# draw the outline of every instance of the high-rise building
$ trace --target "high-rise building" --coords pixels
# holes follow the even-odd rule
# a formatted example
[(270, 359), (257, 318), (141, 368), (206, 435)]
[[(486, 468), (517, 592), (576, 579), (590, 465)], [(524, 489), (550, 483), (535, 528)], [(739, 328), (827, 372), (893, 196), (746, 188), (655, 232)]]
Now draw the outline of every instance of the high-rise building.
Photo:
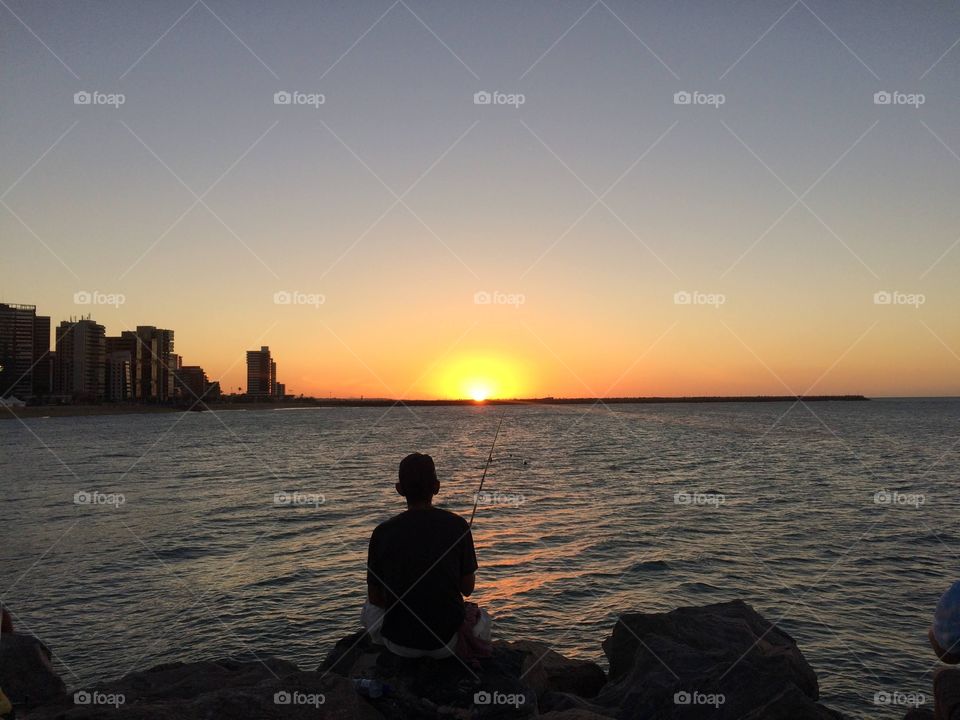
[(133, 399), (134, 390), (133, 385), (134, 363), (136, 356), (136, 337), (122, 335), (106, 337), (105, 394), (108, 401), (128, 401)]
[(105, 391), (105, 328), (88, 317), (77, 320), (62, 321), (56, 331), (56, 350), (54, 376), (55, 393), (71, 396), (75, 401), (99, 401), (104, 399)]
[(201, 366), (181, 366), (176, 373), (176, 382), (181, 400), (191, 405), (199, 400), (206, 400), (211, 387), (206, 374)]
[(174, 384), (174, 371), (171, 367), (171, 357), (174, 347), (174, 330), (160, 329), (153, 326), (137, 326), (136, 331), (124, 331), (120, 336), (134, 342), (133, 373), (133, 398), (142, 402), (166, 402), (173, 398)]
[(132, 399), (133, 381), (132, 383), (133, 371), (131, 354), (126, 351), (118, 351), (106, 353), (105, 378), (105, 399), (111, 401), (127, 401)]
[(36, 315), (36, 306), (0, 303), (0, 397), (12, 395), (22, 399), (50, 393), (50, 383), (49, 346), (50, 342), (50, 317)]
[(50, 350), (51, 330), (51, 318), (47, 316), (35, 316), (34, 321), (33, 379), (33, 395), (37, 397), (47, 397), (53, 392), (53, 373), (52, 354)]
[(271, 357), (269, 346), (262, 346), (259, 352), (255, 350), (247, 351), (247, 395), (253, 397), (270, 397), (273, 392), (273, 383), (276, 373), (276, 366)]
[(205, 399), (211, 401), (217, 401), (221, 399), (221, 389), (219, 381), (212, 381), (207, 384), (205, 392)]

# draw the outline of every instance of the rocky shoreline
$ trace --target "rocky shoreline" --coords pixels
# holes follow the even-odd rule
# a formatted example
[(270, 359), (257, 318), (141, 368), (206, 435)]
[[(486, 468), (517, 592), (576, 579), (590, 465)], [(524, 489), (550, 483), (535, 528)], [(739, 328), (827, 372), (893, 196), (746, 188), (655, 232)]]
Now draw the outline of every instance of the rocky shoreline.
[[(303, 670), (277, 657), (248, 661), (233, 659), (162, 665), (93, 686), (68, 690), (52, 668), (49, 651), (34, 637), (17, 633), (0, 637), (0, 687), (14, 704), (17, 720), (90, 720), (119, 717), (141, 720), (174, 720), (316, 718), (377, 720), (541, 717), (553, 720), (712, 718), (728, 719), (823, 720), (843, 717), (819, 702), (818, 679), (793, 639), (740, 600), (661, 613), (623, 613), (602, 645), (609, 662), (609, 674), (592, 662), (566, 658), (539, 641), (502, 639), (495, 642), (494, 655), (472, 668), (458, 660), (399, 659), (371, 644), (360, 631), (339, 640), (318, 669)], [(911, 718), (933, 718), (932, 711), (920, 710), (907, 714)]]

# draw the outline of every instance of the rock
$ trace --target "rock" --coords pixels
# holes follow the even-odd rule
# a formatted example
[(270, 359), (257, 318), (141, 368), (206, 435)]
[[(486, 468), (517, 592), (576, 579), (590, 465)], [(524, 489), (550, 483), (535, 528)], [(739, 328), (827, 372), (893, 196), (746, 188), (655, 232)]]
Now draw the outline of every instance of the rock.
[(558, 712), (557, 713), (577, 711), (601, 716), (616, 717), (619, 710), (615, 707), (602, 707), (589, 700), (570, 693), (555, 691), (548, 691), (539, 697), (539, 707), (542, 713)]
[(28, 720), (96, 720), (113, 717), (135, 720), (208, 720), (214, 718), (228, 718), (235, 720), (325, 719), (330, 720), (381, 720), (382, 715), (356, 693), (351, 682), (339, 675), (300, 671), (291, 663), (267, 657), (262, 662), (227, 659), (214, 662), (177, 663), (161, 665), (144, 672), (132, 673), (119, 680), (77, 690), (65, 701), (31, 712)]
[(602, 646), (610, 662), (609, 682), (593, 701), (598, 706), (617, 709), (620, 716), (642, 718), (694, 717), (787, 719), (798, 720), (842, 717), (817, 703), (819, 692), (816, 676), (789, 635), (772, 625), (741, 600), (699, 607), (683, 607), (668, 613), (623, 614)]
[[(540, 642), (527, 640), (497, 641), (491, 656), (470, 667), (454, 657), (442, 660), (397, 658), (359, 632), (340, 639), (316, 671), (302, 671), (290, 662), (272, 658), (165, 664), (67, 694), (49, 665), (49, 653), (33, 638), (0, 644), (2, 687), (14, 694), (19, 680), (21, 701), (41, 705), (27, 712), (28, 720), (98, 720), (120, 716), (132, 720), (267, 720), (319, 718), (337, 720), (489, 720), (540, 716), (554, 720), (710, 718), (756, 720), (823, 720), (842, 717), (818, 703), (818, 681), (793, 640), (740, 601), (652, 614), (623, 614), (603, 644), (610, 663), (609, 678), (596, 663), (567, 658)], [(942, 671), (935, 680), (938, 709), (960, 707), (960, 671)], [(381, 697), (367, 698), (358, 694), (352, 680), (361, 678), (377, 680), (390, 687)], [(929, 716), (917, 715), (910, 720), (929, 720)]]
[(369, 701), (386, 718), (399, 720), (403, 718), (509, 718), (534, 716), (537, 712), (537, 693), (522, 680), (523, 666), (528, 657), (528, 652), (505, 643), (495, 644), (493, 657), (485, 659), (473, 669), (454, 657), (442, 660), (398, 658), (380, 646), (372, 644), (362, 633), (355, 633), (338, 642), (321, 665), (320, 670), (339, 673), (345, 677), (376, 679), (390, 686), (391, 691), (387, 696)]
[(63, 700), (66, 696), (66, 687), (53, 668), (50, 651), (41, 641), (31, 635), (19, 633), (5, 634), (0, 635), (0, 686), (16, 709), (26, 709)]
[(935, 720), (935, 716), (933, 710), (916, 708), (907, 712), (903, 719), (904, 720)]
[(521, 677), (539, 696), (548, 691), (561, 691), (585, 698), (592, 698), (597, 694), (606, 682), (606, 676), (600, 666), (590, 661), (567, 658), (553, 650), (544, 643), (527, 640), (520, 640), (512, 642), (498, 642), (495, 646), (502, 645), (512, 650), (517, 650), (525, 654), (521, 669)]

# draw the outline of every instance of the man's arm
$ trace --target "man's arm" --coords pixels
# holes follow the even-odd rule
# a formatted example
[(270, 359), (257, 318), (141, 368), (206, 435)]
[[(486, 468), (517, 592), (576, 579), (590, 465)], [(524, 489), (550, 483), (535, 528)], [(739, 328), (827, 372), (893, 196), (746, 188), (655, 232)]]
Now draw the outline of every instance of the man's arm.
[(371, 536), (368, 547), (367, 570), (367, 598), (370, 603), (378, 607), (386, 609), (388, 605), (388, 596), (379, 578), (380, 570), (378, 564), (378, 555), (376, 551), (377, 541), (377, 531), (375, 530)]
[(468, 596), (472, 594), (475, 588), (476, 578), (476, 572), (478, 567), (472, 534), (468, 525), (466, 532), (461, 540), (460, 559), (460, 581), (459, 585), (460, 591), (463, 596)]

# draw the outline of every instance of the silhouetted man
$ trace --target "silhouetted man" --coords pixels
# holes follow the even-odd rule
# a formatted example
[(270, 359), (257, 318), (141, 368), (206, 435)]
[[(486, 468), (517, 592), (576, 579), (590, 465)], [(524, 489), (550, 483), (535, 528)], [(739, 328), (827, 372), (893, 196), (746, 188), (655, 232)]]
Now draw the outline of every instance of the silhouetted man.
[(473, 593), (478, 565), (469, 525), (462, 517), (431, 505), (440, 488), (433, 459), (429, 455), (414, 453), (401, 460), (396, 491), (407, 500), (407, 510), (375, 527), (369, 542), (367, 572), (368, 599), (361, 618), (374, 642), (382, 642), (392, 653), (406, 657), (446, 657), (456, 654), (470, 658), (489, 654), (490, 618), (473, 603), (465, 603), (463, 598)]

